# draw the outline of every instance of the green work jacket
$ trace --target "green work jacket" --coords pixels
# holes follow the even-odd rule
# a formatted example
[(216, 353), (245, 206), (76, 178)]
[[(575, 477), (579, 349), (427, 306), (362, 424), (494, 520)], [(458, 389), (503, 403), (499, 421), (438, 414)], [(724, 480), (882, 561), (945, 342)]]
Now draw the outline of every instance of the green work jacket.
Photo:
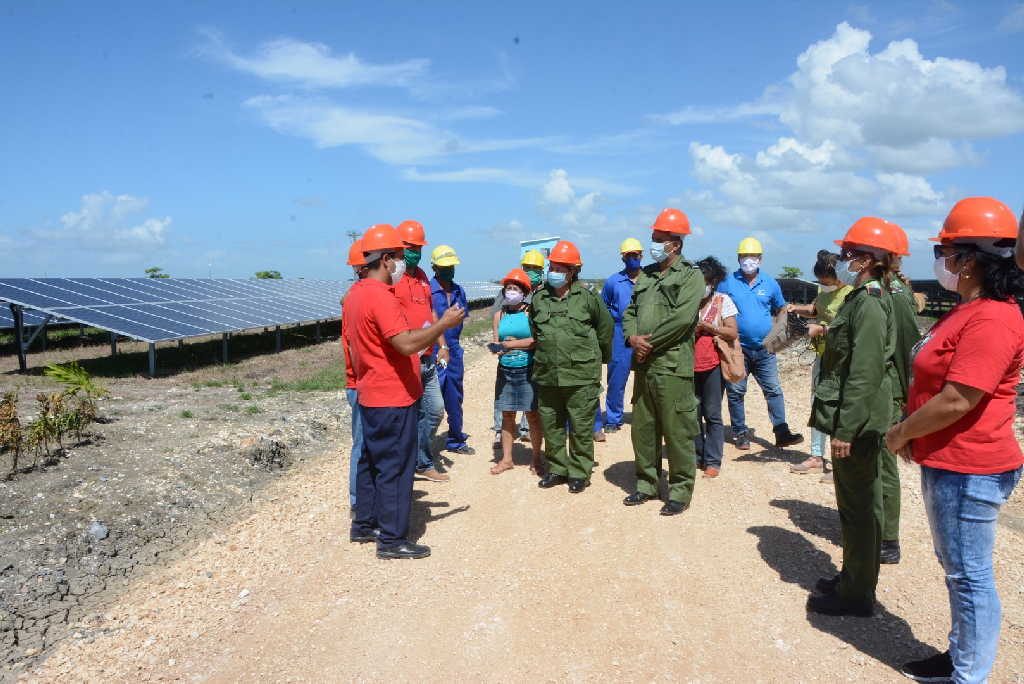
[(633, 369), (650, 373), (692, 378), (694, 374), (694, 341), (699, 305), (704, 293), (705, 282), (699, 269), (680, 257), (663, 273), (655, 263), (644, 267), (636, 282), (630, 304), (623, 315), (623, 334), (626, 340), (635, 335), (649, 335), (653, 350), (643, 363), (638, 362), (634, 353)]
[(890, 287), (892, 294), (892, 308), (896, 333), (896, 343), (893, 360), (891, 377), (894, 400), (904, 405), (908, 398), (911, 368), (911, 356), (913, 348), (922, 337), (918, 324), (913, 291), (900, 279), (894, 278)]
[(611, 359), (614, 323), (609, 312), (598, 296), (575, 281), (562, 299), (557, 297), (548, 285), (534, 293), (531, 304), (530, 323), (535, 343), (532, 379), (537, 385), (567, 387), (600, 384), (602, 365)]
[(818, 383), (814, 391), (810, 425), (835, 438), (848, 442), (858, 438), (880, 438), (891, 425), (893, 394), (890, 368), (896, 344), (896, 334), (892, 311), (892, 296), (875, 281), (852, 290), (840, 308), (834, 321), (829, 324)]

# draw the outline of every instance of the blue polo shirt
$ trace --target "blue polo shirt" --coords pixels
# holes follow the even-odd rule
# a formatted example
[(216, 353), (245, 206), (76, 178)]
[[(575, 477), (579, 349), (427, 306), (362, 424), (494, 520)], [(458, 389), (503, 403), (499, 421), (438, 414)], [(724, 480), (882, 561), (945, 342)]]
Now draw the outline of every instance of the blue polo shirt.
[(741, 346), (757, 350), (763, 346), (763, 340), (770, 331), (773, 323), (773, 314), (786, 305), (780, 286), (775, 279), (759, 272), (754, 280), (748, 284), (741, 270), (737, 270), (718, 285), (718, 291), (727, 294), (734, 302), (738, 310), (737, 322)]
[[(468, 312), (468, 303), (464, 289), (456, 283), (452, 282), (450, 293), (445, 291), (435, 276), (430, 279), (431, 299), (432, 308), (438, 318), (442, 317), (446, 310), (456, 304), (461, 306), (463, 310)], [(460, 336), (464, 325), (461, 324), (444, 332), (445, 343), (449, 348), (460, 346)]]
[(615, 325), (621, 327), (624, 313), (631, 302), (634, 284), (624, 269), (612, 275), (605, 281), (602, 291), (602, 298), (614, 321)]

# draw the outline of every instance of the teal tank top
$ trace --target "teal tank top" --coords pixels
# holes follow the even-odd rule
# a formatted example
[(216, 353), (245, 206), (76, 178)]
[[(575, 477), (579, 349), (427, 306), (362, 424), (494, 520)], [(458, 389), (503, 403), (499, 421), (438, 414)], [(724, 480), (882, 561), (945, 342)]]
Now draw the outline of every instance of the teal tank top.
[[(498, 333), (499, 341), (526, 339), (532, 337), (527, 311), (509, 313), (503, 311), (499, 322)], [(523, 368), (528, 366), (532, 358), (532, 352), (524, 350), (511, 350), (500, 356), (499, 363), (502, 367), (513, 368)]]

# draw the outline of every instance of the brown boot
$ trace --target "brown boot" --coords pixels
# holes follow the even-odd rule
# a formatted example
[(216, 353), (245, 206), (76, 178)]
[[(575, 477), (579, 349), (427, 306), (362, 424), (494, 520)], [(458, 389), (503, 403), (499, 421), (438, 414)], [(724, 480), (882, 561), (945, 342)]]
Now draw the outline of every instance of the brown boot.
[(427, 470), (417, 473), (420, 476), (431, 481), (442, 482), (446, 482), (450, 480), (450, 476), (448, 474), (440, 472), (434, 468), (431, 468)]

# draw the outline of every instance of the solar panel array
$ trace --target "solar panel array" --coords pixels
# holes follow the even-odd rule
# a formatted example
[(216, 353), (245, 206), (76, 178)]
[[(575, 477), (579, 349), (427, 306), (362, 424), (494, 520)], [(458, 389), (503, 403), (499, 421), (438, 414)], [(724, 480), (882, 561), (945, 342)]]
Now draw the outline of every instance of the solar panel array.
[(466, 293), (467, 300), (470, 302), (486, 300), (493, 300), (501, 290), (501, 285), (490, 282), (462, 282), (461, 284)]
[[(23, 314), (23, 324), (26, 326), (35, 326), (42, 325), (47, 315), (25, 309)], [(15, 323), (9, 307), (3, 304), (0, 308), (0, 330), (15, 328)], [(57, 325), (63, 322), (55, 318), (49, 321), (49, 325)]]
[(39, 278), (35, 279), (0, 279), (0, 301), (24, 306), (27, 325), (30, 316), (49, 315), (110, 331), (145, 342), (157, 342), (258, 328), (338, 318), (340, 314), (340, 299), (347, 286), (339, 281), (305, 280), (208, 279), (95, 278)]

